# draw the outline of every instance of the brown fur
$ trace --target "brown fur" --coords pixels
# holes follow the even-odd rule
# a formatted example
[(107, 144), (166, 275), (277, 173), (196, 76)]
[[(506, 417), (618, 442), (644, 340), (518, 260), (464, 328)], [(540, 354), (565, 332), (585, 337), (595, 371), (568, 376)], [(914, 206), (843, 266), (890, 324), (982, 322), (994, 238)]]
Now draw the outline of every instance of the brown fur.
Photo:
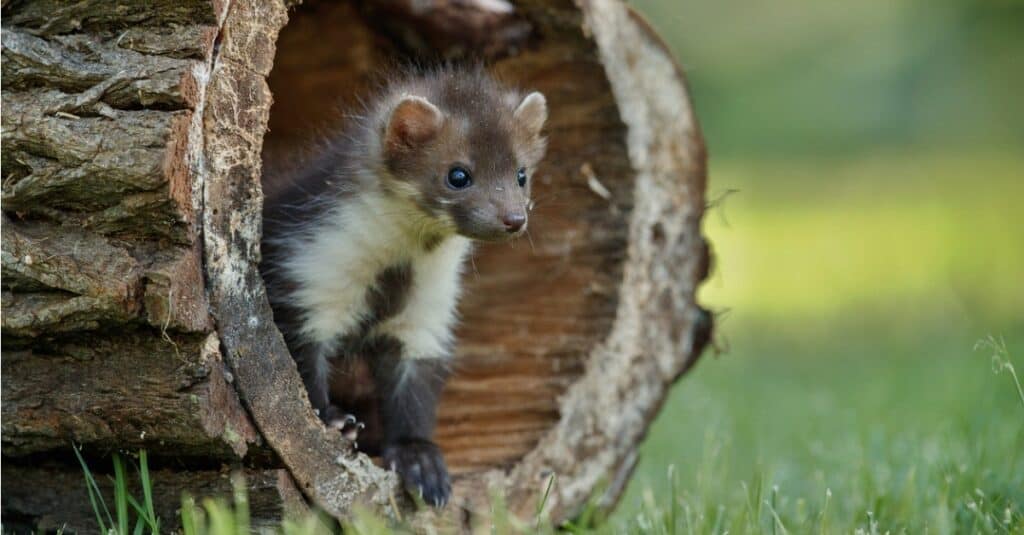
[[(365, 289), (366, 316), (327, 343), (302, 334), (304, 311), (294, 297), (294, 289), (311, 281), (290, 280), (287, 270), (281, 268), (318, 231), (337, 232), (323, 236), (345, 249), (350, 230), (323, 224), (333, 212), (362, 206), (357, 221), (366, 223), (370, 238), (359, 243), (371, 248), (380, 228), (412, 228), (414, 247), (430, 252), (457, 234), (474, 239), (494, 241), (511, 239), (525, 231), (532, 182), (529, 178), (544, 153), (546, 143), (540, 132), (547, 115), (545, 99), (538, 92), (525, 96), (499, 85), (481, 69), (444, 68), (394, 78), (373, 100), (363, 116), (338, 133), (308, 165), (291, 172), (288, 186), (267, 199), (264, 208), (263, 272), (276, 321), (303, 376), (312, 405), (329, 424), (345, 422), (344, 413), (355, 413), (369, 425), (360, 440), (363, 451), (380, 452), (389, 466), (398, 472), (409, 490), (420, 492), (427, 502), (442, 506), (450, 496), (450, 483), (440, 450), (432, 441), (437, 401), (448, 374), (450, 347), (429, 348), (439, 354), (406, 358), (409, 342), (398, 334), (376, 333), (373, 328), (407, 308), (416, 267), (413, 257), (380, 268), (375, 283)], [(456, 188), (447, 181), (452, 167), (463, 169), (473, 177), (468, 187)], [(355, 201), (363, 194), (376, 201), (369, 210)], [(463, 247), (451, 257), (453, 271), (467, 248)], [(335, 266), (325, 266), (319, 281), (333, 276)], [(525, 169), (527, 180), (520, 185), (519, 169)]]
[[(540, 131), (546, 116), (543, 97), (536, 93), (530, 106), (522, 113), (515, 113), (524, 97), (501, 86), (479, 68), (454, 74), (449, 69), (444, 69), (394, 87), (390, 98), (392, 109), (381, 113), (384, 164), (391, 179), (413, 186), (417, 194), (414, 199), (423, 210), (435, 216), (449, 215), (460, 234), (476, 239), (501, 240), (510, 237), (502, 221), (509, 214), (526, 215), (532, 181), (528, 179), (524, 188), (517, 184), (517, 171), (524, 167), (530, 176), (544, 154), (546, 143)], [(469, 171), (473, 181), (470, 187), (460, 190), (451, 189), (445, 182), (449, 170), (456, 165)]]

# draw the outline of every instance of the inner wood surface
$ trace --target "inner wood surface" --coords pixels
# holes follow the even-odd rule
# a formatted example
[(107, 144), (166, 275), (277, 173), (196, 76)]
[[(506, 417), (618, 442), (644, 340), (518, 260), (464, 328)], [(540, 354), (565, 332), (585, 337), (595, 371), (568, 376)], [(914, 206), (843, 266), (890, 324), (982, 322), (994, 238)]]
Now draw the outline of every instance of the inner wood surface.
[[(546, 130), (549, 138), (548, 154), (534, 178), (535, 209), (531, 215), (529, 237), (510, 244), (479, 246), (466, 270), (466, 291), (460, 310), (463, 320), (458, 333), (456, 375), (448, 384), (440, 410), (437, 437), (454, 473), (511, 465), (534, 447), (541, 435), (559, 419), (559, 397), (581, 373), (591, 348), (602, 340), (614, 319), (631, 203), (632, 173), (625, 150), (625, 131), (600, 64), (592, 53), (581, 57), (580, 42), (538, 30), (535, 44), (493, 63), (493, 70), (509, 84), (542, 91), (547, 97), (551, 114)], [(294, 11), (278, 42), (274, 68), (268, 82), (275, 97), (263, 150), (265, 168), (276, 168), (314, 145), (324, 129), (337, 122), (369, 88), (382, 67), (406, 60), (389, 36), (374, 30), (349, 2), (309, 2)], [(588, 177), (608, 190), (607, 200), (588, 185)]]

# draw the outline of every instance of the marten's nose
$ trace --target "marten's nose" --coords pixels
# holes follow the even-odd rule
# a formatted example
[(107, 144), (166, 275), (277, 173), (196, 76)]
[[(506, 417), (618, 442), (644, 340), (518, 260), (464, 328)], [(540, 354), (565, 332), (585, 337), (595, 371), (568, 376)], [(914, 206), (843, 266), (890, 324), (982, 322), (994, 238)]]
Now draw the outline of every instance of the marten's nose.
[(503, 216), (502, 220), (507, 233), (514, 233), (519, 231), (524, 225), (526, 221), (526, 215), (523, 213), (510, 213)]

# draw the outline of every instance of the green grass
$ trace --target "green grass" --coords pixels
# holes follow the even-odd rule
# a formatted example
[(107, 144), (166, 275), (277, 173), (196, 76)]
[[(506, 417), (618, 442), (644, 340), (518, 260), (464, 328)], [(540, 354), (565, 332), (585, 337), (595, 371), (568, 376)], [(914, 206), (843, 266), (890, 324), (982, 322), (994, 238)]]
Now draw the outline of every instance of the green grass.
[[(852, 338), (825, 360), (812, 348), (758, 339), (756, 355), (740, 353), (703, 362), (702, 372), (684, 381), (665, 406), (642, 450), (642, 462), (618, 509), (608, 520), (588, 515), (563, 528), (575, 533), (713, 534), (856, 533), (1024, 533), (1024, 397), (1012, 355), (1024, 350), (1024, 335), (1009, 339), (985, 338), (974, 351), (970, 342), (935, 334), (929, 351), (921, 351), (914, 340), (887, 340), (891, 355), (864, 355), (879, 341)], [(249, 518), (244, 482), (236, 476), (232, 499), (184, 499), (181, 511), (184, 535), (234, 535), (248, 532)], [(135, 533), (158, 532), (151, 510), (126, 493), (124, 470), (115, 469), (117, 498), (116, 514), (111, 515), (101, 496), (93, 500), (101, 529), (124, 534), (131, 523)], [(497, 505), (490, 531), (494, 533), (549, 533), (554, 529), (543, 522), (543, 497), (533, 519), (512, 519)], [(360, 510), (344, 525), (347, 533), (371, 534), (414, 531)], [(312, 515), (283, 522), (278, 531), (288, 535), (329, 534), (331, 521)], [(147, 473), (144, 455), (140, 456), (140, 474)], [(151, 495), (150, 483), (144, 478), (143, 493)], [(93, 479), (86, 467), (86, 482)]]
[[(72, 447), (83, 471), (84, 479), (99, 531), (120, 535), (136, 535), (144, 533), (160, 534), (160, 522), (156, 515), (152, 495), (152, 483), (149, 475), (148, 458), (146, 451), (139, 452), (138, 463), (134, 468), (139, 478), (143, 493), (143, 499), (141, 503), (131, 495), (123, 457), (118, 452), (111, 455), (114, 469), (113, 485), (115, 510), (112, 516), (101, 490), (91, 470), (82, 456), (79, 447)], [(129, 533), (128, 525), (134, 526)]]
[[(678, 533), (851, 533), (857, 530), (898, 533), (1024, 533), (1024, 410), (1014, 382), (994, 373), (987, 353), (972, 351), (973, 342), (935, 335), (923, 347), (912, 341), (847, 340), (848, 345), (827, 348), (771, 341), (771, 337), (736, 343), (743, 351), (701, 363), (701, 372), (685, 380), (666, 405), (642, 451), (641, 463), (612, 524), (651, 533), (673, 532), (656, 526), (672, 513)], [(1019, 354), (1024, 348), (1024, 336), (1007, 342)], [(675, 477), (668, 478), (666, 466), (674, 466)], [(892, 348), (884, 355), (876, 354), (880, 347)], [(829, 349), (829, 359), (817, 353)], [(1010, 362), (1002, 352), (1000, 362)]]

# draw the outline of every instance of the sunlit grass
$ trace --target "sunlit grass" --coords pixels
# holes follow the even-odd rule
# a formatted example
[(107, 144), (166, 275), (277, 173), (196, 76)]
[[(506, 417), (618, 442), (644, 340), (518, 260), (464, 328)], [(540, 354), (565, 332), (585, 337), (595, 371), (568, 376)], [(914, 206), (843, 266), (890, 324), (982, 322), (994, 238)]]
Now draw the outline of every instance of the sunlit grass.
[[(665, 467), (675, 465), (678, 506), (686, 523), (679, 523), (679, 533), (783, 533), (851, 533), (859, 529), (866, 533), (1024, 533), (1024, 411), (1013, 383), (992, 372), (987, 351), (972, 352), (973, 343), (939, 335), (929, 344), (911, 340), (859, 341), (834, 335), (832, 344), (808, 349), (766, 336), (753, 345), (738, 339), (736, 354), (703, 362), (699, 373), (685, 380), (666, 405), (642, 451), (641, 463), (614, 521), (640, 529), (653, 518), (665, 519), (673, 492)], [(1000, 353), (1000, 366), (1012, 362), (1011, 354), (1024, 351), (1024, 335), (1008, 340), (1009, 353)]]

